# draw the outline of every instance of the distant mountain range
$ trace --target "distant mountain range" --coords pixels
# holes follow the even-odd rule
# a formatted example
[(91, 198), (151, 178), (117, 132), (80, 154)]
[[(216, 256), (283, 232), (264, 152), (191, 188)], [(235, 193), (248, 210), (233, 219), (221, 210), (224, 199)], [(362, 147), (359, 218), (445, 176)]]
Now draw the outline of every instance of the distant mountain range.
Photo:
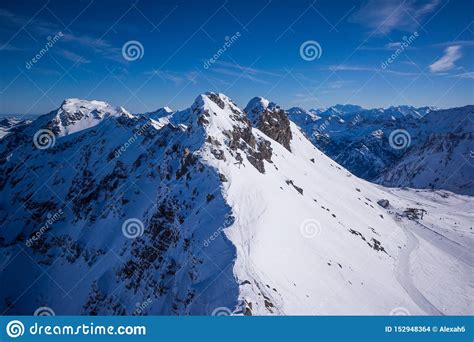
[[(370, 181), (389, 186), (440, 189), (444, 189), (463, 194), (474, 195), (474, 185), (472, 177), (474, 164), (473, 154), (474, 148), (474, 105), (440, 111), (430, 107), (417, 108), (406, 106), (392, 107), (385, 109), (365, 109), (351, 105), (338, 105), (324, 110), (312, 110), (308, 111), (295, 107), (288, 110), (289, 118), (298, 125), (316, 147), (356, 175)], [(394, 131), (393, 139), (399, 138), (402, 144), (398, 147), (390, 143), (390, 135)]]
[[(421, 188), (426, 189), (443, 189), (462, 194), (474, 195), (474, 184), (471, 176), (474, 171), (474, 106), (470, 105), (463, 107), (442, 110), (434, 107), (393, 106), (386, 108), (365, 109), (360, 106), (348, 104), (339, 104), (328, 108), (306, 110), (299, 107), (290, 108), (285, 113), (317, 148), (356, 175), (369, 181), (388, 186)], [(0, 120), (0, 139), (15, 130), (30, 123), (37, 118), (29, 116), (25, 120), (20, 116), (6, 116)], [(150, 113), (138, 114), (154, 119), (158, 125), (166, 125), (175, 112), (169, 106)], [(402, 143), (407, 139), (406, 146), (394, 147), (390, 143), (390, 134), (395, 131)], [(94, 125), (102, 120), (99, 109), (85, 123), (86, 127)], [(261, 101), (270, 106), (276, 105), (265, 99), (256, 97), (248, 105)], [(58, 116), (55, 123), (61, 122), (65, 130), (69, 130), (67, 120)], [(98, 101), (91, 101), (92, 105), (96, 105), (103, 110), (108, 104)], [(58, 131), (53, 125), (53, 132), (60, 135), (65, 133)], [(117, 115), (117, 112), (109, 111), (109, 115)], [(79, 100), (70, 98), (67, 102)], [(72, 130), (83, 128), (77, 127)]]
[[(1, 314), (32, 314), (38, 307), (48, 307), (59, 315), (164, 315), (237, 315), (472, 314), (472, 197), (441, 191), (386, 188), (357, 177), (353, 173), (392, 184), (421, 182), (420, 175), (435, 173), (444, 182), (423, 178), (426, 184), (471, 193), (472, 185), (461, 156), (472, 145), (471, 106), (446, 111), (414, 110), (362, 110), (355, 106), (337, 106), (322, 111), (286, 110), (263, 98), (253, 98), (243, 110), (224, 94), (208, 93), (199, 95), (190, 107), (179, 112), (165, 108), (138, 116), (100, 101), (66, 99), (60, 107), (30, 123), (17, 126), (0, 141), (0, 295)], [(406, 129), (412, 137), (409, 149), (399, 149), (405, 142), (393, 139), (391, 146), (388, 136), (396, 129)], [(420, 154), (430, 160), (418, 165)]]
[(12, 132), (16, 129), (28, 124), (32, 122), (32, 120), (19, 118), (20, 117), (11, 116), (7, 116), (5, 117), (1, 117), (0, 120), (0, 139)]

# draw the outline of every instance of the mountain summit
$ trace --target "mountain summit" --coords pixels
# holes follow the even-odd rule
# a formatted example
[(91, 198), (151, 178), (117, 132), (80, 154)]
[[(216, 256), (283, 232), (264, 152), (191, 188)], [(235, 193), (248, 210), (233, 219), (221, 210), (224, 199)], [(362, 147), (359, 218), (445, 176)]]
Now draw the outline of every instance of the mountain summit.
[[(115, 110), (101, 102), (67, 102), (57, 110), (0, 140), (0, 217), (3, 223), (0, 235), (0, 253), (5, 266), (0, 276), (1, 310), (8, 314), (28, 314), (41, 305), (48, 305), (60, 315), (83, 314), (117, 315), (136, 314), (137, 303), (148, 303), (140, 314), (208, 315), (223, 307), (228, 313), (243, 315), (298, 314), (388, 314), (399, 306), (413, 314), (457, 314), (470, 312), (470, 295), (466, 290), (472, 265), (469, 250), (472, 240), (468, 215), (451, 219), (453, 210), (468, 212), (472, 206), (471, 198), (444, 192), (387, 189), (358, 178), (317, 149), (279, 106), (263, 99), (254, 100), (243, 110), (224, 94), (206, 93), (198, 96), (190, 108), (170, 114), (167, 122), (157, 125), (153, 117), (129, 115), (125, 110)], [(54, 145), (40, 150), (31, 142), (37, 129), (51, 128), (51, 119), (65, 113), (81, 113), (61, 122)]]

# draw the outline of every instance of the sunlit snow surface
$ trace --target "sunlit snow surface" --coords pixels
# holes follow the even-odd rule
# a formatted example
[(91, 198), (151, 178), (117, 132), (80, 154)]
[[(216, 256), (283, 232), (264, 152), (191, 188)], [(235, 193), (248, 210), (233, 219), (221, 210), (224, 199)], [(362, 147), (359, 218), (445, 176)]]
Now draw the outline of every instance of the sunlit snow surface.
[[(260, 112), (279, 110), (268, 101), (256, 100), (247, 107), (247, 111), (258, 105), (249, 122), (246, 114), (224, 95), (208, 93), (198, 97), (190, 109), (174, 113), (168, 109), (138, 117), (99, 101), (72, 100), (64, 103), (59, 110), (43, 116), (19, 133), (8, 135), (0, 143), (2, 181), (0, 215), (3, 223), (0, 238), (2, 272), (0, 276), (0, 310), (5, 314), (30, 314), (40, 306), (52, 307), (57, 314), (211, 314), (218, 308), (226, 308), (235, 314), (270, 315), (386, 315), (401, 312), (414, 315), (433, 314), (472, 314), (473, 269), (472, 264), (474, 202), (471, 197), (443, 191), (385, 188), (356, 177), (314, 147), (294, 122), (290, 122), (291, 140), (289, 150), (255, 127)], [(30, 140), (37, 130), (48, 126), (57, 132), (55, 146), (45, 150), (38, 150)], [(143, 233), (132, 240), (123, 235), (123, 222), (135, 217), (143, 223)], [(63, 213), (31, 248), (25, 243), (59, 208)], [(146, 307), (138, 313), (136, 308), (146, 302)]]

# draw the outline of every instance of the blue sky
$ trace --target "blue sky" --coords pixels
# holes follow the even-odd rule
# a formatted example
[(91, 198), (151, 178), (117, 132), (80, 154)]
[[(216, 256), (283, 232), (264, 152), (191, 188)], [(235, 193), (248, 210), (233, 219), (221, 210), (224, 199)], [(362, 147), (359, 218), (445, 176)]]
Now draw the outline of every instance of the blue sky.
[[(46, 113), (55, 108), (66, 98), (73, 97), (104, 100), (114, 105), (120, 105), (135, 113), (150, 111), (166, 105), (176, 109), (188, 108), (197, 95), (206, 91), (224, 92), (243, 107), (254, 96), (264, 96), (286, 107), (320, 108), (339, 103), (353, 103), (368, 107), (383, 107), (402, 104), (435, 106), (443, 108), (472, 104), (474, 91), (474, 1), (420, 0), (390, 1), (385, 0), (345, 1), (254, 0), (250, 1), (95, 1), (87, 0), (65, 1), (3, 1), (0, 5), (0, 113)], [(139, 58), (135, 60), (124, 58), (122, 46), (131, 41), (139, 41)], [(301, 46), (306, 42), (317, 42), (320, 55), (302, 58)], [(41, 57), (31, 62), (37, 53)], [(216, 54), (215, 61), (208, 62)], [(51, 46), (44, 50), (48, 42)]]

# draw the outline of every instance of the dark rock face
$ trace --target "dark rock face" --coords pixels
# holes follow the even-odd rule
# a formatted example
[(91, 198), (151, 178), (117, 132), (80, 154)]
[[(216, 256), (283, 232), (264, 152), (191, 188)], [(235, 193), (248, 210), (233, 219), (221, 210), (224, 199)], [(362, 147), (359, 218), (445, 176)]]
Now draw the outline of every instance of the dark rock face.
[(272, 164), (271, 156), (272, 158), (272, 150), (270, 142), (263, 139), (257, 140), (253, 134), (250, 124), (249, 122), (246, 128), (234, 126), (234, 130), (231, 132), (225, 132), (230, 141), (230, 152), (236, 152), (236, 159), (238, 160), (242, 158), (236, 151), (240, 149), (245, 152), (248, 160), (259, 172), (265, 173), (264, 160)]
[(217, 94), (213, 93), (206, 93), (206, 96), (219, 106), (222, 110), (223, 109), (225, 108), (225, 104), (223, 100), (221, 99), (220, 98)]
[(273, 108), (268, 107), (258, 114), (257, 119), (255, 123), (256, 127), (268, 136), (282, 145), (288, 150), (291, 151), (290, 144), (292, 137), (290, 126), (290, 122), (286, 113), (277, 106)]
[(259, 97), (254, 97), (248, 104), (244, 110), (252, 125), (257, 128), (271, 138), (279, 143), (291, 152), (290, 143), (292, 139), (292, 135), (290, 125), (290, 121), (287, 113), (274, 103)]

